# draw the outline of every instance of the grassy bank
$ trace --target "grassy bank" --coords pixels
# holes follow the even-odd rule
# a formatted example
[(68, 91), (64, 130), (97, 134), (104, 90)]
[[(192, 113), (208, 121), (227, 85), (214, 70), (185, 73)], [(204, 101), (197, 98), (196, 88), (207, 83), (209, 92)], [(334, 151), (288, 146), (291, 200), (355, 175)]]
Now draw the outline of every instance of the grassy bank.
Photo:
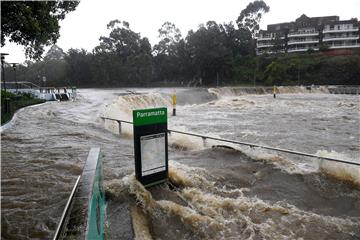
[[(30, 94), (15, 94), (1, 90), (1, 125), (11, 120), (15, 112), (19, 109), (24, 107), (41, 103), (45, 103), (45, 100), (37, 99), (33, 98)], [(7, 102), (8, 100), (8, 106), (6, 106)]]

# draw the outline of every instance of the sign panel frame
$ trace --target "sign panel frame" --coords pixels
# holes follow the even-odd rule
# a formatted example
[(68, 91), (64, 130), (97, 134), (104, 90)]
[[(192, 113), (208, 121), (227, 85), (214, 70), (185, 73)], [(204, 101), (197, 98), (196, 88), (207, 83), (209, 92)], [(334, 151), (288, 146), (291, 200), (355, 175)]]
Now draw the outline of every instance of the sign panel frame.
[[(134, 145), (135, 167), (135, 173), (137, 180), (147, 187), (166, 181), (168, 178), (168, 145), (167, 122), (167, 107), (162, 108), (142, 109), (133, 110), (133, 125)], [(145, 152), (142, 153), (142, 150), (151, 151), (145, 156)], [(147, 164), (143, 163), (144, 160), (154, 162)], [(143, 170), (151, 170), (151, 173), (145, 173)], [(156, 155), (164, 162), (161, 164)], [(146, 169), (153, 164), (152, 169)], [(164, 146), (158, 145), (164, 142)], [(147, 143), (147, 146), (143, 145)]]

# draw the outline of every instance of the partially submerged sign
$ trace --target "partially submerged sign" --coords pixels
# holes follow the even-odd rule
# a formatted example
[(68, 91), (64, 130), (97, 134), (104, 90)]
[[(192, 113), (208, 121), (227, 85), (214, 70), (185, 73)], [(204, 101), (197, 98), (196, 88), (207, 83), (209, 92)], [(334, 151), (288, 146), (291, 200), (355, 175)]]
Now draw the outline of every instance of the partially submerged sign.
[(134, 139), (135, 167), (135, 171), (136, 177), (140, 182), (146, 186), (150, 186), (162, 182), (166, 180), (168, 176), (168, 147), (167, 124), (167, 108), (155, 108), (151, 109), (133, 110), (133, 117)]

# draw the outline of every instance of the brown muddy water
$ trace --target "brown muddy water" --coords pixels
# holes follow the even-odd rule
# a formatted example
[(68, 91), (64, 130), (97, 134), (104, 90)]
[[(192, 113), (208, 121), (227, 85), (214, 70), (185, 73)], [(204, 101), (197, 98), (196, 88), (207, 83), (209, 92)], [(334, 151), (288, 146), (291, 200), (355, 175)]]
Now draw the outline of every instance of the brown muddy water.
[[(132, 126), (123, 126), (124, 135), (119, 136), (116, 122), (99, 120), (101, 115), (131, 121), (131, 109), (162, 106), (168, 106), (171, 113), (170, 95), (174, 89), (131, 89), (144, 94), (138, 95), (127, 95), (125, 89), (109, 90), (93, 89), (80, 89), (78, 101), (72, 102), (51, 102), (19, 111), (11, 123), (1, 130), (1, 239), (47, 239), (52, 237), (76, 178), (80, 173), (90, 147), (101, 147), (103, 155), (106, 195), (108, 199), (106, 230), (106, 239), (347, 239), (360, 239), (360, 171), (358, 167), (233, 145), (224, 148), (222, 143), (173, 134), (169, 138), (170, 180), (174, 186), (162, 185), (145, 190), (134, 178)], [(282, 88), (276, 100), (269, 94), (254, 95), (236, 88), (208, 89), (176, 89), (179, 103), (177, 109), (178, 116), (169, 118), (169, 128), (231, 139), (251, 142), (355, 161), (359, 161), (360, 145), (360, 97), (353, 95), (331, 95), (325, 87), (309, 94), (304, 88)]]

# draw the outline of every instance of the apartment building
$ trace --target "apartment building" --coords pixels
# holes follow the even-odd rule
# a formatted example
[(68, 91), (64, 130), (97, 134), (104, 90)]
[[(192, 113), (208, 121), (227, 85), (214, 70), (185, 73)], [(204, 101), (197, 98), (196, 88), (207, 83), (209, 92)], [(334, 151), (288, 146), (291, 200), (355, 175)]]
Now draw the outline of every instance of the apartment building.
[(321, 47), (329, 49), (347, 49), (360, 48), (360, 36), (359, 23), (356, 18), (349, 20), (340, 20), (338, 16), (308, 17), (304, 14), (292, 22), (267, 25), (267, 30), (260, 30), (257, 40), (257, 53), (258, 55), (266, 53), (270, 54), (272, 53), (285, 52), (289, 53), (296, 52), (305, 52), (309, 50), (318, 51)]

